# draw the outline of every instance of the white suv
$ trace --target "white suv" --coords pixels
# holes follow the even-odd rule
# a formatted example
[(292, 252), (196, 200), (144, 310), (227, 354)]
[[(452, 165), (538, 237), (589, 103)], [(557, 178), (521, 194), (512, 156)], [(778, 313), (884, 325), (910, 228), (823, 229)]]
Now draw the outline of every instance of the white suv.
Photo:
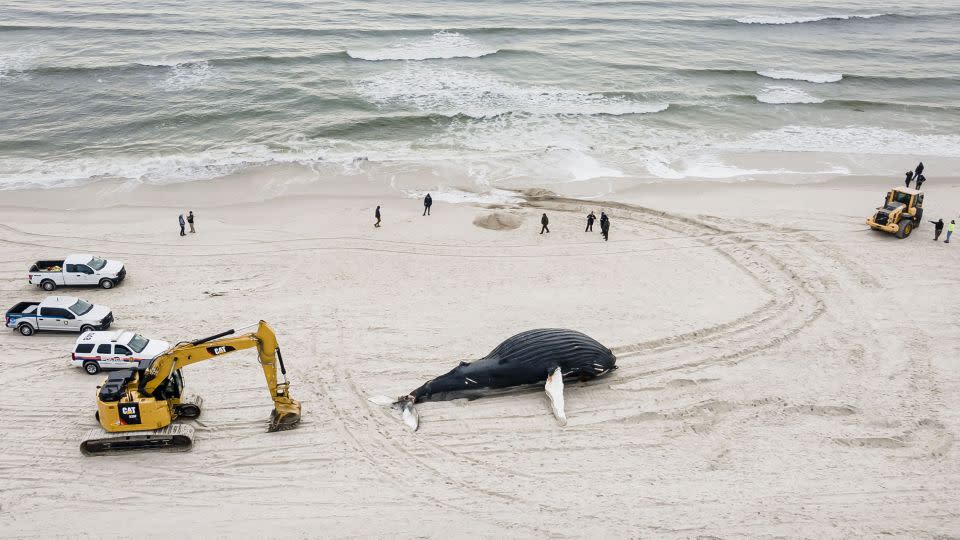
[(103, 369), (114, 369), (135, 367), (140, 360), (153, 358), (171, 347), (168, 342), (155, 339), (149, 339), (130, 331), (120, 330), (113, 331), (91, 331), (83, 333), (77, 340), (72, 355), (72, 366), (82, 367), (88, 374), (95, 375)]

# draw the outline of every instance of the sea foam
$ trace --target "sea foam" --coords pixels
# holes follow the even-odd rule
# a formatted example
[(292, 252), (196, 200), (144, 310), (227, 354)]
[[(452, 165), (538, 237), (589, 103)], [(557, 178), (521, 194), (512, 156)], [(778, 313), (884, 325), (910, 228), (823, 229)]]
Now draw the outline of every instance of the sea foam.
[(508, 113), (518, 113), (555, 115), (621, 115), (654, 113), (664, 111), (670, 106), (666, 103), (638, 101), (619, 96), (611, 96), (588, 92), (547, 87), (521, 85), (503, 80), (488, 74), (461, 71), (430, 66), (408, 65), (403, 69), (391, 72), (360, 82), (357, 86), (359, 93), (366, 99), (381, 106), (413, 108), (422, 111), (449, 116), (463, 115), (478, 118), (492, 117)]
[(808, 104), (823, 103), (824, 99), (813, 96), (794, 87), (770, 85), (764, 88), (756, 97), (759, 102), (771, 104)]

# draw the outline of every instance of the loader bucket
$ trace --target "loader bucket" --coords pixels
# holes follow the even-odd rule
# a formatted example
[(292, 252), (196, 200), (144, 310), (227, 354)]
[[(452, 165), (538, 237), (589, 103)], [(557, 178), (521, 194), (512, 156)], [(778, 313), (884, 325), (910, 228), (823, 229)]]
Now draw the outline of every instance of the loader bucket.
[(271, 412), (268, 432), (273, 432), (293, 429), (299, 424), (301, 416), (301, 406), (298, 401), (290, 399), (289, 402), (281, 403), (275, 403), (275, 409)]

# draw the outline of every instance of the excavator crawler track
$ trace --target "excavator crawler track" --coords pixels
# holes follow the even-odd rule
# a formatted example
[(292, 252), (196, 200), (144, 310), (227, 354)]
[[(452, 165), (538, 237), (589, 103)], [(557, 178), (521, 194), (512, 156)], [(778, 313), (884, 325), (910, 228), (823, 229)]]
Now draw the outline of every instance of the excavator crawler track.
[(152, 431), (111, 433), (101, 429), (94, 429), (87, 432), (80, 443), (80, 451), (86, 455), (96, 455), (113, 454), (133, 450), (152, 450), (183, 451), (187, 450), (192, 446), (194, 430), (191, 426), (182, 424), (173, 424), (164, 428)]

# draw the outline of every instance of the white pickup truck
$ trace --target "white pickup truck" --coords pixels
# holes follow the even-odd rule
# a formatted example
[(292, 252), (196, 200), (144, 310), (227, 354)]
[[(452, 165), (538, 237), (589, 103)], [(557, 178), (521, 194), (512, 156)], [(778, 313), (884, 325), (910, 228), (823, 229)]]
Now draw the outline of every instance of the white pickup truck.
[(40, 287), (46, 291), (53, 291), (59, 286), (98, 286), (108, 290), (125, 279), (126, 271), (123, 262), (108, 260), (89, 254), (73, 254), (62, 260), (41, 260), (33, 264), (29, 271), (28, 278), (29, 283)]
[(109, 328), (114, 319), (112, 312), (108, 307), (92, 304), (75, 297), (59, 296), (51, 296), (40, 302), (20, 302), (5, 313), (5, 326), (15, 329), (25, 336), (29, 336), (38, 331), (87, 332), (93, 330), (105, 330)]
[(122, 330), (92, 331), (83, 333), (77, 340), (71, 358), (72, 365), (76, 367), (82, 367), (86, 373), (93, 375), (104, 369), (115, 369), (136, 367), (140, 360), (151, 359), (170, 348), (170, 343), (160, 340), (147, 338), (133, 332)]

